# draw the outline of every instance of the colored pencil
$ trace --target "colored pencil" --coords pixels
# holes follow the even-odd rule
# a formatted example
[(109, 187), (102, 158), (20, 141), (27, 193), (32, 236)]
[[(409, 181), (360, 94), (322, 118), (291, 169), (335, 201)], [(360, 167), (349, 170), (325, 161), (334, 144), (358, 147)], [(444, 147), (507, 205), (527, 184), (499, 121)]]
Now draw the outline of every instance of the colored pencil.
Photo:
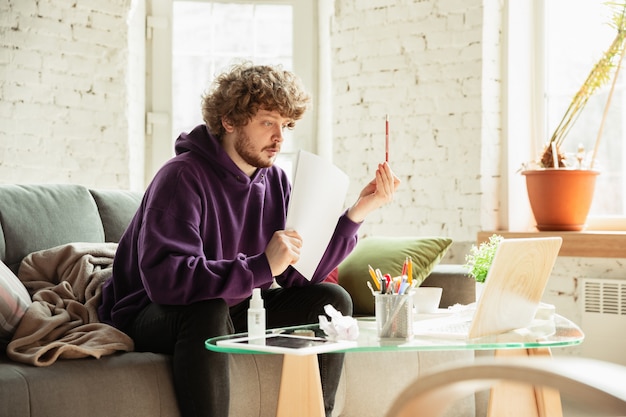
[(389, 160), (389, 117), (390, 116), (386, 115), (385, 124), (385, 161), (388, 162)]

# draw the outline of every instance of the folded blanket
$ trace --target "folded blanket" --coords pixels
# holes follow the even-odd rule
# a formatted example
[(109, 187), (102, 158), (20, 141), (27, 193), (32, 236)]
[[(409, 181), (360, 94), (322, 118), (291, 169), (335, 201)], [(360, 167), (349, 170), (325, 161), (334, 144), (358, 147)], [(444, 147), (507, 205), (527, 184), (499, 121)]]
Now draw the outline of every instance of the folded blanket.
[(39, 366), (46, 366), (52, 364), (59, 358), (80, 358), (90, 356), (98, 358), (119, 351), (133, 351), (133, 342), (130, 337), (113, 327), (98, 321), (97, 310), (101, 296), (101, 285), (111, 276), (113, 259), (117, 247), (116, 243), (72, 243), (29, 254), (21, 263), (18, 276), (32, 295), (33, 302), (21, 320), (7, 348), (7, 355), (13, 360)]

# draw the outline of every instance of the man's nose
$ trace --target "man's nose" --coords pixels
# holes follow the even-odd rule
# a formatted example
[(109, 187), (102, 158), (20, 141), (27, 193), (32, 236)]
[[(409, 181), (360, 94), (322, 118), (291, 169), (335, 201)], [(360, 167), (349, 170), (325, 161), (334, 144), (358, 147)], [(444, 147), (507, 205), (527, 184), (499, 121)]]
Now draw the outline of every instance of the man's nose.
[(273, 139), (274, 142), (281, 143), (285, 140), (284, 139), (282, 128), (279, 127), (274, 134), (272, 139)]

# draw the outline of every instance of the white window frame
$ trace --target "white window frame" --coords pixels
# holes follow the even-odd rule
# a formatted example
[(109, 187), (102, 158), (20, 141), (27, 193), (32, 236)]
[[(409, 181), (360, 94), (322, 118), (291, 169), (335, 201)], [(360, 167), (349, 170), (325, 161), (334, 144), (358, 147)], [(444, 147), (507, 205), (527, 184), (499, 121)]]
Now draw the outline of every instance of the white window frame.
[[(148, 0), (146, 11), (147, 38), (146, 43), (146, 153), (145, 183), (149, 183), (156, 172), (165, 162), (173, 156), (172, 119), (172, 72), (171, 68), (172, 50), (172, 30), (173, 2), (178, 0)], [(322, 136), (321, 132), (329, 133), (329, 121), (324, 109), (329, 108), (327, 91), (326, 82), (328, 65), (326, 55), (320, 52), (320, 43), (325, 44), (324, 38), (319, 37), (319, 14), (328, 10), (328, 0), (317, 1), (313, 0), (186, 0), (190, 1), (209, 1), (229, 3), (286, 4), (293, 6), (294, 43), (293, 50), (294, 65), (293, 70), (302, 80), (305, 86), (312, 96), (314, 104), (297, 124), (294, 134), (297, 139), (296, 148), (318, 153), (318, 149), (324, 149), (316, 139)], [(326, 105), (322, 106), (322, 100)]]
[(524, 179), (517, 171), (521, 164), (533, 158), (535, 138), (542, 133), (535, 113), (541, 110), (535, 106), (543, 101), (534, 98), (543, 90), (536, 86), (543, 86), (543, 80), (533, 79), (537, 74), (535, 70), (535, 60), (541, 53), (535, 53), (536, 37), (533, 23), (537, 20), (536, 1), (517, 1), (507, 0), (504, 7), (503, 30), (503, 60), (502, 119), (503, 151), (502, 166), (503, 173), (502, 192), (507, 198), (502, 201), (499, 222), (501, 229), (513, 231), (528, 231), (533, 229), (533, 218), (527, 196)]

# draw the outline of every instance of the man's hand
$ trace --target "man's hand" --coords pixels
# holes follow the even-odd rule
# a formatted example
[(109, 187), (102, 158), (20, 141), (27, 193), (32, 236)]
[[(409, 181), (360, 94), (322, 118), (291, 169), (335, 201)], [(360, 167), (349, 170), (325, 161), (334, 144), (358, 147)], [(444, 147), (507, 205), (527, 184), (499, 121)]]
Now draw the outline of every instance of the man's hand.
[(265, 251), (266, 256), (273, 276), (279, 275), (285, 271), (289, 265), (296, 263), (299, 259), (300, 255), (300, 250), (302, 246), (302, 238), (295, 230), (281, 230), (274, 233)]
[(375, 178), (363, 188), (356, 202), (348, 211), (347, 216), (353, 221), (359, 223), (363, 221), (368, 214), (393, 200), (394, 194), (400, 183), (400, 181), (391, 170), (387, 162), (378, 165)]

